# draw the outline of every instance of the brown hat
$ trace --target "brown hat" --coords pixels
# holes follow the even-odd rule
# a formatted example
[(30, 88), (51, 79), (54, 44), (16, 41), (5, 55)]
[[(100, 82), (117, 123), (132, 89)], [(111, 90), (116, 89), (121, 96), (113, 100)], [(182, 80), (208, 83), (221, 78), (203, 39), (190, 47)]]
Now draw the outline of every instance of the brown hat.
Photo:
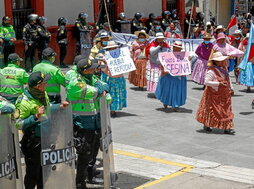
[(212, 37), (210, 33), (206, 33), (203, 38), (204, 39), (212, 39)]

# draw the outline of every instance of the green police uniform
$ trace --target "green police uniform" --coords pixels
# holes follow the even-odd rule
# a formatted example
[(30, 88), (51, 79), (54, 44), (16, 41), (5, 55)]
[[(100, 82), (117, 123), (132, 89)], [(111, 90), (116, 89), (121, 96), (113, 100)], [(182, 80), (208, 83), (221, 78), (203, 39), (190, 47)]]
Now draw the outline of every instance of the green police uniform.
[[(43, 74), (49, 74), (51, 75), (51, 79), (48, 82), (46, 89), (46, 91), (49, 97), (51, 102), (55, 101), (54, 98), (55, 97), (59, 97), (60, 99), (60, 85), (65, 86), (65, 78), (61, 70), (55, 66), (50, 62), (46, 60), (42, 60), (42, 62), (38, 64), (33, 68), (33, 72), (41, 71)], [(61, 102), (57, 100), (57, 103)], [(54, 100), (51, 100), (52, 99)]]
[(0, 95), (4, 97), (8, 100), (14, 104), (18, 96), (22, 94), (24, 90), (24, 83), (25, 85), (28, 81), (29, 76), (24, 69), (21, 68), (17, 65), (10, 63), (4, 69), (0, 70), (0, 74), (4, 75), (3, 76), (0, 81)]

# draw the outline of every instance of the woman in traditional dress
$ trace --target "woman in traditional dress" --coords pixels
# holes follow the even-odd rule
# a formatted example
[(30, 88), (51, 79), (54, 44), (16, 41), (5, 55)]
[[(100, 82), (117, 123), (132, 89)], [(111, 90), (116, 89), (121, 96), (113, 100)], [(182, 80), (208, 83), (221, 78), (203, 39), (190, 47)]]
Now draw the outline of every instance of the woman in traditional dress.
[(211, 62), (205, 77), (205, 83), (206, 87), (201, 100), (196, 116), (197, 121), (204, 125), (204, 131), (211, 132), (213, 128), (223, 129), (225, 134), (234, 134), (235, 132), (233, 129), (234, 125), (233, 124), (233, 120), (234, 116), (232, 112), (231, 97), (233, 94), (232, 85), (230, 81), (229, 74), (227, 70), (226, 63), (228, 56), (223, 56), (222, 52), (214, 52), (211, 57)]
[[(251, 87), (253, 87), (254, 85), (254, 59), (252, 59), (247, 62), (243, 62), (238, 66), (242, 69), (240, 69), (239, 79), (239, 83), (242, 85), (247, 86), (247, 88), (246, 92), (251, 92)], [(243, 40), (243, 44), (240, 45), (241, 49), (244, 51), (246, 51), (249, 41), (249, 34), (247, 34), (246, 37), (248, 39)], [(244, 60), (243, 58), (242, 60)]]
[(233, 60), (237, 57), (242, 57), (244, 54), (244, 52), (243, 52), (238, 49), (227, 43), (226, 42), (226, 35), (223, 33), (219, 33), (217, 36), (216, 43), (213, 47), (214, 52), (220, 52), (224, 55), (222, 56), (230, 56), (230, 59), (227, 60), (227, 65), (229, 73), (230, 72), (234, 70), (235, 61)]
[(135, 34), (138, 38), (138, 39), (134, 41), (132, 45), (130, 50), (131, 54), (131, 56), (135, 64), (136, 68), (136, 70), (129, 73), (129, 82), (138, 87), (142, 89), (146, 86), (146, 70), (147, 60), (148, 60), (145, 54), (145, 49), (148, 44), (148, 42), (147, 40), (149, 37), (144, 30), (140, 31), (135, 32)]
[[(171, 106), (173, 110), (173, 111), (178, 112), (181, 110), (178, 108), (186, 103), (187, 89), (187, 81), (186, 76), (174, 76), (170, 75), (167, 71), (166, 73), (161, 65), (162, 72), (161, 70), (161, 76), (158, 83), (155, 95), (156, 95), (157, 100), (158, 98), (163, 104), (165, 109), (167, 106)], [(173, 52), (180, 52), (182, 49), (182, 44), (180, 41), (176, 41), (173, 46)]]
[(207, 33), (208, 34), (205, 34), (203, 38), (204, 40), (198, 47), (195, 52), (198, 56), (198, 58), (194, 66), (194, 68), (192, 74), (192, 80), (197, 83), (201, 85), (204, 85), (205, 73), (206, 75), (207, 67), (207, 63), (211, 53), (213, 46), (213, 45), (210, 41), (212, 37), (211, 34)]
[[(116, 111), (121, 110), (126, 107), (127, 107), (127, 96), (126, 85), (126, 81), (123, 74), (112, 76), (107, 66), (105, 69), (102, 69), (103, 73), (101, 75), (101, 80), (109, 85), (109, 92), (113, 100), (110, 106), (111, 114), (112, 117), (116, 117)], [(108, 43), (106, 47), (104, 47), (104, 50), (107, 51), (114, 50), (118, 48), (119, 46), (113, 41), (108, 41)]]
[(164, 41), (165, 37), (164, 37), (163, 33), (158, 33), (157, 32), (155, 41), (151, 42), (146, 49), (146, 55), (149, 56), (149, 60), (147, 64), (146, 72), (147, 84), (147, 91), (154, 93), (156, 89), (157, 85), (161, 72), (161, 64), (159, 60), (158, 55), (161, 52), (169, 52), (170, 50), (170, 48), (168, 44)]

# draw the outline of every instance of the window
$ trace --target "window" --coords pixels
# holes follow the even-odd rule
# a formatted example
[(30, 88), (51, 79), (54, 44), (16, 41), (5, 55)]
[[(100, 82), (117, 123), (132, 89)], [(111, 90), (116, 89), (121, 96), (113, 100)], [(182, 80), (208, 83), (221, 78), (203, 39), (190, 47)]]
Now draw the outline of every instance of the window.
[(16, 34), (17, 39), (22, 39), (22, 36), (23, 28), (27, 22), (27, 18), (29, 14), (34, 13), (34, 9), (31, 8), (31, 5), (30, 0), (12, 0), (12, 6), (13, 20), (13, 24)]

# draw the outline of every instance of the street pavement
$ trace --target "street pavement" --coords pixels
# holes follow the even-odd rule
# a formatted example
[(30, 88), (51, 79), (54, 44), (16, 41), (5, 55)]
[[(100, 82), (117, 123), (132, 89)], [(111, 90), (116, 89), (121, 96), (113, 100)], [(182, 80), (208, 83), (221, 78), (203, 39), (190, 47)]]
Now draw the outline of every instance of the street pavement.
[(254, 188), (254, 109), (251, 108), (251, 102), (254, 97), (254, 88), (251, 93), (246, 93), (246, 87), (234, 84), (235, 96), (232, 98), (236, 135), (225, 135), (221, 130), (216, 130), (211, 133), (205, 133), (202, 129), (203, 126), (195, 120), (196, 112), (203, 92), (202, 87), (192, 82), (189, 76), (187, 85), (188, 91), (186, 104), (181, 108), (181, 112), (173, 112), (171, 108), (164, 109), (162, 103), (146, 91), (142, 91), (127, 82), (128, 94), (128, 107), (117, 113), (117, 117), (111, 119), (113, 134), (115, 154), (115, 166), (117, 172), (141, 179), (143, 183), (139, 186), (131, 187), (122, 180), (123, 184), (118, 186), (123, 189), (134, 188), (165, 189), (169, 188), (176, 189), (198, 189), (204, 188), (208, 189), (247, 188)]

